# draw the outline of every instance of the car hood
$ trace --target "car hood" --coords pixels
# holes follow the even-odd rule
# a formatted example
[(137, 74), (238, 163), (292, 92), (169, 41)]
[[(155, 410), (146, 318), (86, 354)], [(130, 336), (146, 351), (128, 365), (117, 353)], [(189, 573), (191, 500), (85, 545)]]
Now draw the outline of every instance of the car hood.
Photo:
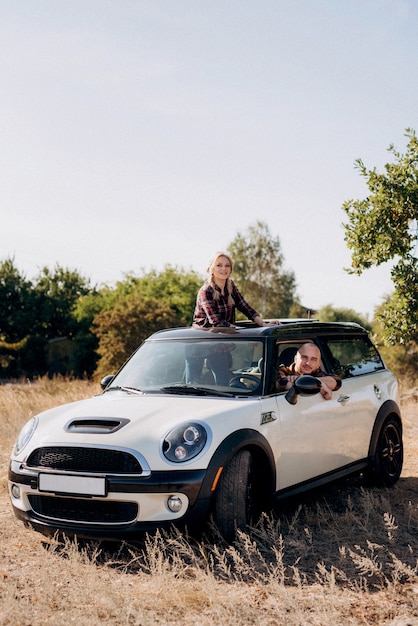
[[(138, 450), (146, 458), (151, 465), (160, 464), (157, 459), (161, 460), (161, 443), (167, 433), (176, 425), (183, 422), (198, 421), (206, 424), (211, 444), (210, 448), (219, 444), (226, 434), (239, 428), (251, 427), (256, 428), (259, 423), (259, 412), (255, 409), (260, 403), (259, 398), (226, 398), (166, 395), (155, 394), (149, 395), (130, 394), (122, 391), (112, 391), (92, 398), (60, 406), (46, 411), (38, 415), (38, 424), (35, 434), (18, 457), (23, 460), (34, 448), (51, 445), (79, 445), (92, 446), (96, 445)], [(115, 430), (89, 433), (69, 426), (79, 423), (106, 419), (122, 420), (122, 426)], [(211, 429), (211, 423), (217, 427)]]

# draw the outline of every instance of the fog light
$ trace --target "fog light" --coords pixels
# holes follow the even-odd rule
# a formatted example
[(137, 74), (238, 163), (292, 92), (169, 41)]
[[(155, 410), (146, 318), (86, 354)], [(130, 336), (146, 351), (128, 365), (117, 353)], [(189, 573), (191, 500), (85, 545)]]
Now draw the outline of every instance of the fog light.
[(178, 513), (181, 509), (182, 507), (182, 503), (181, 499), (177, 496), (170, 496), (167, 501), (167, 505), (170, 510), (174, 513)]
[(18, 499), (20, 498), (20, 487), (14, 484), (13, 484), (11, 488), (11, 493), (13, 497), (13, 498)]

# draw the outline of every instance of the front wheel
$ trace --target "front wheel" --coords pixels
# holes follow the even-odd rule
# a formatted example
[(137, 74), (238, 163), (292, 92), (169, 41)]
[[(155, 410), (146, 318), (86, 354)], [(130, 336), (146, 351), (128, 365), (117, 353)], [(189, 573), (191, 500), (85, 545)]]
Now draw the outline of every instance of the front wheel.
[(253, 523), (260, 512), (260, 485), (257, 476), (256, 464), (253, 456), (249, 450), (240, 450), (223, 470), (216, 492), (214, 519), (216, 526), (226, 541), (231, 541), (235, 538), (237, 529), (244, 531)]
[(402, 431), (400, 423), (395, 419), (389, 418), (383, 425), (379, 434), (376, 448), (367, 477), (371, 483), (381, 487), (392, 487), (398, 480), (402, 471), (403, 461), (403, 452)]

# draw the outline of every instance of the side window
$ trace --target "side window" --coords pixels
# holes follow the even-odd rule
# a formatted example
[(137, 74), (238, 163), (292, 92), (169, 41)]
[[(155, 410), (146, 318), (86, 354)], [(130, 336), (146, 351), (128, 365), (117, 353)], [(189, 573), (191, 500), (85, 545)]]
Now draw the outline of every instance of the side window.
[[(305, 343), (312, 343), (316, 345), (314, 339), (304, 339), (296, 343), (291, 343), (287, 341), (282, 343), (278, 343), (278, 355), (277, 364), (278, 366), (283, 365), (289, 367), (294, 361), (297, 352), (301, 345)], [(322, 368), (322, 361), (321, 366)]]
[(343, 378), (353, 377), (384, 369), (384, 364), (376, 348), (365, 335), (360, 337), (331, 339), (327, 341), (327, 345), (331, 366), (332, 373), (336, 374)]

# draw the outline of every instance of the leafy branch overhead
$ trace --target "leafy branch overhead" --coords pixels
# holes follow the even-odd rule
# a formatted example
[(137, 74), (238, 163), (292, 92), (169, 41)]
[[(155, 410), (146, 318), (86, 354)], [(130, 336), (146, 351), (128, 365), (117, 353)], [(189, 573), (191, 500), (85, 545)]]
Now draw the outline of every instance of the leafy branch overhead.
[(348, 200), (342, 206), (349, 220), (345, 225), (345, 240), (352, 251), (352, 266), (346, 270), (350, 273), (360, 274), (366, 269), (390, 261), (395, 262), (391, 274), (394, 287), (394, 292), (378, 315), (383, 325), (386, 343), (405, 342), (416, 339), (417, 331), (418, 289), (418, 141), (415, 130), (406, 129), (405, 134), (408, 140), (406, 152), (402, 154), (392, 145), (387, 149), (393, 155), (393, 162), (386, 164), (383, 173), (377, 172), (376, 168), (368, 170), (360, 158), (354, 163), (365, 180), (370, 192), (369, 196), (362, 200)]

